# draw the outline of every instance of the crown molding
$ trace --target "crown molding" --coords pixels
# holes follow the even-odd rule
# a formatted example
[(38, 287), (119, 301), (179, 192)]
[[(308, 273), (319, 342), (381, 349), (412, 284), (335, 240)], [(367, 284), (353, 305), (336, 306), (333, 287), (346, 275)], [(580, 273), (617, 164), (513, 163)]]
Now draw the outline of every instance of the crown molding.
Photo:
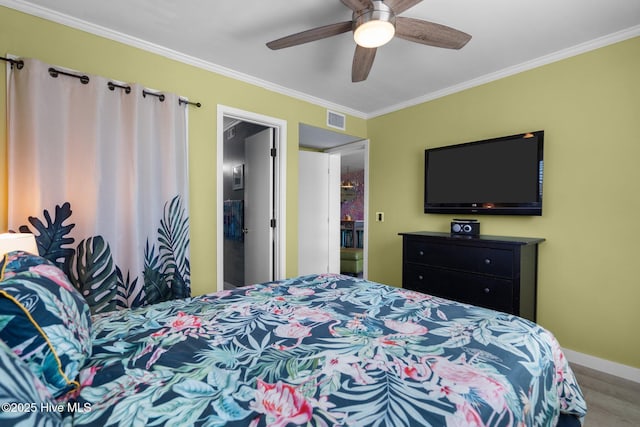
[(367, 113), (298, 91), (207, 61), (119, 32), (97, 25), (39, 6), (20, 0), (0, 0), (0, 5), (115, 41), (174, 60), (284, 95), (359, 118), (366, 120), (395, 112), (459, 92), (562, 60), (635, 37), (640, 36), (640, 25), (614, 33), (547, 55), (467, 81), (390, 106), (386, 108)]
[(393, 105), (387, 108), (378, 110), (368, 114), (367, 118), (373, 118), (394, 112), (440, 98), (478, 86), (543, 66), (622, 41), (640, 36), (640, 25), (617, 32), (547, 55), (473, 79), (462, 83), (409, 100), (405, 102)]
[(189, 65), (231, 78), (284, 95), (359, 118), (366, 119), (368, 115), (363, 112), (341, 105), (298, 91), (210, 62), (129, 35), (57, 12), (50, 9), (39, 6), (20, 0), (0, 0), (0, 5), (31, 15), (35, 16), (79, 30), (115, 41)]

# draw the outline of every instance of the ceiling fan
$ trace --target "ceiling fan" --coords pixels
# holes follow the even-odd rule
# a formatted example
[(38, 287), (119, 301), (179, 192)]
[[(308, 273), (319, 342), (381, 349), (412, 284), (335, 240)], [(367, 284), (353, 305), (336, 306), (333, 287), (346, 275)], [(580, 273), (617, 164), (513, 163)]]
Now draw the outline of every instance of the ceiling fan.
[(397, 16), (423, 0), (341, 0), (343, 4), (352, 10), (352, 20), (319, 27), (293, 34), (267, 43), (268, 48), (275, 50), (294, 46), (344, 33), (353, 30), (356, 47), (352, 68), (352, 82), (358, 82), (366, 80), (371, 69), (376, 54), (377, 48), (385, 44), (395, 36), (406, 40), (431, 46), (452, 49), (460, 49), (471, 39), (471, 35), (447, 26), (423, 20)]

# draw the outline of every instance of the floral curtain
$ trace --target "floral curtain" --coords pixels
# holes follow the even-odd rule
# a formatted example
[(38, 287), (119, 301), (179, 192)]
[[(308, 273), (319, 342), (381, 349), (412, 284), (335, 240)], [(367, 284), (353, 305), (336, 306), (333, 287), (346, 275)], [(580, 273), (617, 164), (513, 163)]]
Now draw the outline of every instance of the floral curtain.
[(100, 76), (81, 75), (31, 59), (23, 59), (25, 67), (11, 69), (7, 80), (9, 183), (8, 201), (10, 230), (35, 233), (40, 255), (56, 263), (82, 293), (95, 313), (190, 296), (188, 196), (187, 119), (186, 107), (175, 94), (150, 92), (137, 84), (114, 83)]

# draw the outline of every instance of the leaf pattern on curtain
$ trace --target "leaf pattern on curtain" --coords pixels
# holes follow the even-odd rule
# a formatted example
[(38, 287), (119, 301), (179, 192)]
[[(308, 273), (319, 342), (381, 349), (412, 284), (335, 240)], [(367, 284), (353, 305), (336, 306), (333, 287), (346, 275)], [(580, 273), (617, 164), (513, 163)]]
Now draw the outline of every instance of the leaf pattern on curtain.
[(26, 225), (19, 227), (20, 232), (34, 233), (39, 251), (39, 255), (55, 263), (69, 278), (72, 284), (82, 293), (94, 314), (123, 308), (143, 306), (177, 298), (185, 298), (190, 296), (190, 266), (188, 258), (189, 234), (188, 220), (180, 196), (175, 196), (171, 201), (166, 203), (163, 217), (160, 221), (157, 253), (155, 244), (150, 246), (148, 238), (145, 249), (144, 286), (137, 286), (138, 277), (131, 278), (131, 272), (127, 271), (125, 280), (120, 268), (114, 264), (109, 245), (102, 236), (94, 236), (83, 239), (75, 249), (66, 246), (74, 244), (75, 239), (67, 236), (76, 224), (62, 224), (71, 218), (72, 212), (70, 202), (56, 206), (53, 221), (48, 210), (44, 210), (43, 214), (46, 224), (39, 218), (29, 216), (28, 220), (33, 229)]
[(77, 246), (74, 267), (70, 272), (69, 277), (72, 283), (83, 295), (94, 313), (114, 310), (116, 306), (117, 287), (118, 283), (110, 248), (101, 235), (82, 240)]
[(91, 74), (85, 83), (68, 76), (53, 77), (48, 71), (51, 65), (29, 58), (24, 58), (24, 68), (8, 70), (7, 86), (8, 184), (8, 227), (35, 234), (40, 255), (52, 261), (63, 270), (90, 305), (93, 314), (190, 296), (187, 110), (176, 94), (164, 92), (161, 97), (145, 96), (145, 87), (138, 83), (129, 83), (130, 91), (109, 90), (110, 79)]
[(158, 229), (159, 239), (160, 261), (167, 276), (168, 284), (173, 298), (184, 298), (190, 295), (189, 289), (190, 277), (190, 266), (188, 257), (186, 256), (189, 248), (189, 224), (180, 198), (175, 196), (168, 207), (165, 203), (164, 217), (160, 222), (160, 228)]

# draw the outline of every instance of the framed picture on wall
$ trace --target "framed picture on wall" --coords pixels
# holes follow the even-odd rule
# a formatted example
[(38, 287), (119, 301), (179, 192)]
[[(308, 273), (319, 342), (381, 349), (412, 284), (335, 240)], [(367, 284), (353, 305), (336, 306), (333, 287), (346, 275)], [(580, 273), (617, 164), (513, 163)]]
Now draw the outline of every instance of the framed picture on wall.
[(244, 187), (244, 164), (243, 164), (233, 167), (232, 176), (232, 186), (233, 190), (242, 190)]

